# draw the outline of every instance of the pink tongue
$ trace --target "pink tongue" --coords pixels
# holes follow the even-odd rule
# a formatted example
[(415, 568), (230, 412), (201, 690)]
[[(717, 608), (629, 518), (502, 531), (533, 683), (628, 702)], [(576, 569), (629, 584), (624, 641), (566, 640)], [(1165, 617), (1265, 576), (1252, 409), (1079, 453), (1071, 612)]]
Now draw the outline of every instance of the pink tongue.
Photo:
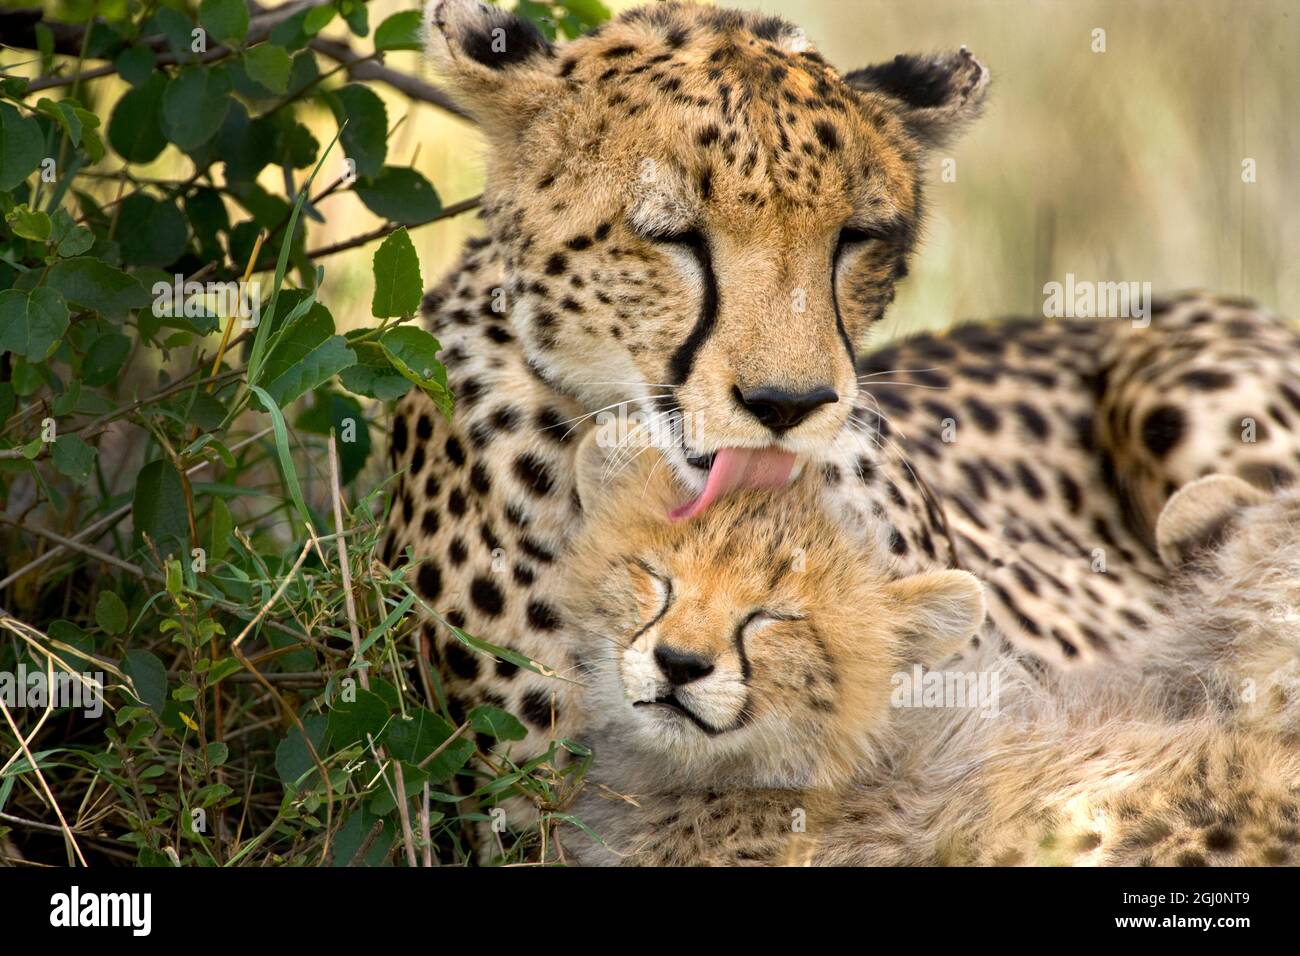
[(781, 487), (789, 477), (796, 459), (795, 454), (771, 447), (758, 449), (750, 448), (723, 448), (716, 452), (703, 492), (696, 498), (672, 510), (669, 514), (670, 520), (675, 521), (692, 518), (701, 513), (721, 497), (737, 489), (760, 489)]

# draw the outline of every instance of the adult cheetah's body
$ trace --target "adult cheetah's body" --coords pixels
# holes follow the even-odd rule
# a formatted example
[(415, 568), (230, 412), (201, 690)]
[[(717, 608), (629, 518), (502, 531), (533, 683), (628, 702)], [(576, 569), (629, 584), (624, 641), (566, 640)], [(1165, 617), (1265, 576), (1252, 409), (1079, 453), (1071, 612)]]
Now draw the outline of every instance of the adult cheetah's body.
[[(555, 51), (507, 15), (451, 0), (433, 5), (435, 55), (494, 140), (485, 206), (490, 238), (471, 242), (460, 265), (427, 300), (428, 321), (440, 340), (458, 405), (449, 425), (418, 392), (399, 403), (392, 433), (393, 464), (402, 471), (386, 551), (391, 561), (410, 549), (419, 592), (453, 624), (567, 674), (572, 668), (557, 637), (565, 623), (552, 570), (581, 516), (573, 485), (571, 451), (597, 409), (628, 398), (663, 411), (656, 383), (672, 388), (672, 402), (703, 419), (713, 447), (778, 440), (819, 470), (841, 514), (893, 552), (899, 575), (959, 563), (987, 582), (991, 616), (1012, 642), (1051, 661), (1080, 663), (1114, 651), (1158, 613), (1162, 572), (1149, 541), (1149, 523), (1171, 491), (1207, 471), (1239, 470), (1256, 481), (1285, 480), (1296, 467), (1300, 341), (1293, 330), (1249, 304), (1192, 296), (1164, 306), (1145, 330), (1129, 322), (1027, 321), (961, 328), (856, 358), (867, 327), (883, 313), (920, 225), (919, 170), (925, 150), (975, 110), (988, 75), (969, 55), (897, 61), (840, 79), (785, 23), (726, 11), (674, 5), (627, 13), (602, 33)], [(446, 683), (453, 717), (469, 704), (494, 703), (521, 717), (531, 734), (518, 751), (531, 756), (567, 724), (553, 704), (554, 680), (474, 653), (432, 620), (425, 631)], [(801, 387), (832, 380), (842, 400), (775, 438), (728, 398), (728, 382)], [(1225, 423), (1247, 417), (1259, 424), (1256, 444), (1230, 439)], [(634, 151), (656, 153), (653, 182), (641, 185)], [(707, 218), (710, 234), (681, 230), (686, 207)], [(508, 53), (494, 61), (483, 37), (503, 29)], [(678, 477), (700, 487), (677, 447)]]

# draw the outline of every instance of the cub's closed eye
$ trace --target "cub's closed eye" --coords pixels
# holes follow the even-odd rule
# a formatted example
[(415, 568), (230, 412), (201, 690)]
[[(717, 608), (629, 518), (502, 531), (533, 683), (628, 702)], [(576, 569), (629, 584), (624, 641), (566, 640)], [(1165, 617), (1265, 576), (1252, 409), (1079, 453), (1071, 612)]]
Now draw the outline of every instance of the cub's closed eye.
[(767, 626), (779, 622), (800, 621), (805, 619), (806, 615), (798, 612), (773, 609), (758, 609), (749, 613), (741, 622), (739, 626), (741, 634), (755, 633)]

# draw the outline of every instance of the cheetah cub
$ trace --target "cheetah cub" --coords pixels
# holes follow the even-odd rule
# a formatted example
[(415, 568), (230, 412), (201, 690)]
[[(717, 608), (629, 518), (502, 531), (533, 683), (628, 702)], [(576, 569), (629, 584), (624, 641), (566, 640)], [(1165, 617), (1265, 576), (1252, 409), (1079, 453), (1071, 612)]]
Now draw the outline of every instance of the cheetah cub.
[(779, 489), (734, 494), (688, 522), (668, 517), (683, 495), (654, 451), (613, 475), (592, 433), (577, 452), (577, 477), (585, 524), (566, 560), (567, 606), (583, 685), (579, 709), (589, 720), (583, 739), (596, 750), (592, 777), (575, 814), (606, 841), (604, 846), (576, 837), (565, 842), (579, 862), (660, 865), (782, 862), (818, 798), (831, 795), (888, 749), (891, 677), (917, 664), (928, 665), (947, 657), (975, 634), (984, 618), (984, 598), (978, 580), (964, 571), (931, 572), (897, 580), (823, 511), (814, 474)]
[[(573, 637), (585, 672), (586, 738), (596, 752), (591, 783), (574, 812), (600, 839), (573, 833), (563, 840), (569, 858), (583, 864), (704, 865), (807, 863), (822, 865), (976, 865), (1285, 864), (1300, 859), (1300, 694), (1300, 592), (1300, 495), (1266, 497), (1232, 478), (1198, 482), (1170, 500), (1160, 520), (1160, 549), (1181, 580), (1177, 609), (1146, 638), (1150, 659), (1079, 674), (1049, 673), (1009, 652), (995, 635), (969, 646), (984, 617), (979, 584), (959, 571), (893, 580), (879, 559), (828, 521), (802, 481), (774, 494), (735, 496), (688, 524), (665, 519), (677, 493), (665, 470), (647, 462), (603, 483), (599, 454), (580, 452), (580, 492), (590, 520), (569, 562), (570, 605), (580, 622)], [(933, 701), (898, 692), (919, 665), (936, 665), (945, 685), (993, 688), (995, 700)]]
[(967, 654), (958, 667), (996, 672), (1000, 689), (996, 719), (954, 707), (903, 711), (896, 716), (894, 746), (885, 773), (869, 767), (845, 795), (839, 814), (821, 834), (816, 860), (825, 864), (1288, 865), (1300, 864), (1300, 493), (1264, 494), (1236, 478), (1213, 476), (1184, 486), (1164, 507), (1157, 526), (1157, 548), (1175, 576), (1167, 616), (1148, 633), (1133, 636), (1136, 651), (1088, 674), (1038, 674), (989, 644)]

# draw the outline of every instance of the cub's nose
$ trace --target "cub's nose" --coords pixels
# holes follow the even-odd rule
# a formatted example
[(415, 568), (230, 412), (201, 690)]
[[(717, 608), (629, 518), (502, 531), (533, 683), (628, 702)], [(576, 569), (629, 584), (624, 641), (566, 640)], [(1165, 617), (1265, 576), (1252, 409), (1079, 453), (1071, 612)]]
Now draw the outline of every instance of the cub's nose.
[(699, 655), (664, 644), (660, 644), (655, 647), (654, 658), (672, 686), (681, 686), (703, 678), (714, 670), (713, 664)]
[(838, 402), (838, 393), (829, 386), (821, 386), (802, 393), (792, 393), (772, 386), (762, 386), (743, 392), (734, 387), (734, 396), (740, 405), (755, 417), (758, 421), (778, 434), (796, 426), (820, 406)]

